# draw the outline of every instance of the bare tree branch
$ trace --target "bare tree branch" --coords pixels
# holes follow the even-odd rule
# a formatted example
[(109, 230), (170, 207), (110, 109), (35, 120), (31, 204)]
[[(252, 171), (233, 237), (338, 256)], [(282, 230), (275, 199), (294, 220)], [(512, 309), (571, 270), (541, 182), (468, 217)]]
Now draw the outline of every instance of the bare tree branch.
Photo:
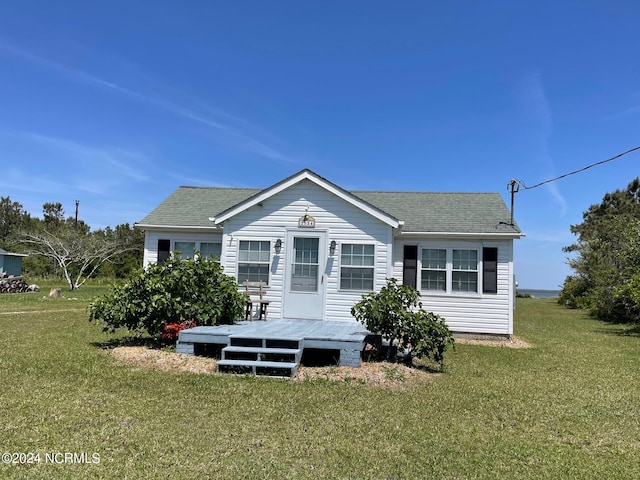
[(135, 249), (113, 238), (100, 234), (79, 232), (70, 228), (61, 228), (54, 232), (44, 229), (38, 232), (24, 233), (22, 242), (29, 246), (30, 254), (36, 254), (53, 259), (61, 269), (66, 280), (72, 290), (78, 288), (94, 275), (101, 265), (112, 260), (114, 256)]

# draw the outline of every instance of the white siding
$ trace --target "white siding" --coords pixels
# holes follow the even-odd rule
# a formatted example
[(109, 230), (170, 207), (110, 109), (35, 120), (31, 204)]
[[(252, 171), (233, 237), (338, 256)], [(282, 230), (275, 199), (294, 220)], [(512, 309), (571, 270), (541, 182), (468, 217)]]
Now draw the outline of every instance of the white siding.
[(376, 253), (374, 287), (377, 291), (384, 285), (389, 272), (388, 260), (391, 244), (391, 227), (378, 220), (349, 203), (335, 196), (312, 182), (305, 180), (226, 221), (224, 225), (223, 253), (225, 272), (233, 276), (237, 276), (237, 251), (240, 240), (267, 240), (271, 242), (272, 255), (268, 298), (271, 302), (269, 306), (269, 317), (278, 318), (282, 316), (282, 293), (284, 281), (285, 246), (280, 257), (273, 254), (273, 245), (278, 238), (285, 242), (287, 230), (298, 230), (298, 219), (304, 215), (306, 210), (316, 221), (316, 230), (328, 232), (327, 242), (334, 240), (339, 244), (336, 253), (328, 258), (325, 268), (327, 275), (326, 297), (324, 309), (325, 319), (353, 321), (350, 310), (353, 305), (362, 298), (363, 291), (343, 291), (339, 289), (340, 267), (340, 243), (367, 243), (375, 245)]
[[(442, 316), (451, 330), (455, 332), (501, 334), (513, 334), (513, 254), (512, 241), (460, 241), (456, 240), (444, 241), (417, 239), (399, 239), (394, 246), (394, 261), (393, 276), (402, 282), (403, 268), (403, 257), (404, 245), (418, 245), (418, 288), (420, 288), (420, 248), (437, 248), (478, 249), (479, 253), (479, 282), (478, 289), (480, 293), (436, 293), (422, 292), (423, 308)], [(490, 294), (482, 293), (482, 247), (498, 247), (498, 266), (497, 270), (498, 290), (496, 294)]]
[[(514, 298), (513, 281), (513, 240), (489, 240), (430, 239), (404, 236), (393, 238), (393, 228), (309, 180), (304, 180), (226, 220), (222, 232), (149, 230), (145, 232), (144, 266), (157, 261), (158, 239), (170, 239), (172, 251), (176, 241), (222, 242), (221, 262), (226, 273), (237, 278), (238, 245), (241, 240), (264, 240), (270, 242), (271, 259), (268, 297), (271, 302), (269, 306), (269, 318), (281, 318), (283, 313), (284, 274), (287, 248), (283, 245), (281, 255), (275, 255), (273, 246), (278, 238), (286, 243), (287, 232), (298, 231), (298, 219), (307, 213), (316, 219), (315, 230), (327, 233), (327, 242), (336, 241), (338, 245), (335, 254), (326, 258), (326, 295), (323, 314), (325, 319), (353, 321), (349, 310), (366, 292), (340, 290), (340, 245), (347, 243), (375, 244), (374, 288), (376, 292), (385, 285), (387, 277), (392, 276), (402, 281), (404, 245), (417, 245), (419, 250), (418, 273), (418, 287), (420, 287), (420, 248), (477, 249), (479, 253), (478, 278), (478, 290), (482, 293), (482, 247), (498, 247), (498, 290), (496, 294), (467, 294), (422, 292), (423, 307), (442, 316), (454, 332), (501, 334), (512, 334)], [(299, 229), (307, 232), (311, 229)]]

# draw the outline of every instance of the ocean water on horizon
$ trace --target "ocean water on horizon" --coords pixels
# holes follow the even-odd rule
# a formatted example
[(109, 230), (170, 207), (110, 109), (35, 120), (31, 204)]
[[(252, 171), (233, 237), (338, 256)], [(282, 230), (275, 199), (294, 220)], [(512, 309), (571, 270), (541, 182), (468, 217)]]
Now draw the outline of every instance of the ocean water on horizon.
[(554, 290), (532, 289), (522, 289), (518, 288), (516, 292), (523, 295), (528, 294), (535, 298), (548, 299), (556, 297), (560, 294), (561, 290)]

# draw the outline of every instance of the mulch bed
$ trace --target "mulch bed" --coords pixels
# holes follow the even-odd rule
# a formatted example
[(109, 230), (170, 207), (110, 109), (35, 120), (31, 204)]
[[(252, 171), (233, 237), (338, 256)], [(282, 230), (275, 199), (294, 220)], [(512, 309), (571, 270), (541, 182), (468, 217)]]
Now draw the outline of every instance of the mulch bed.
[[(330, 366), (320, 367), (309, 367), (301, 366), (292, 381), (316, 381), (321, 380), (335, 382), (349, 383), (380, 387), (401, 388), (422, 384), (436, 378), (440, 374), (432, 372), (417, 359), (414, 367), (398, 364), (382, 362), (363, 362), (359, 368)], [(176, 373), (216, 374), (216, 360), (212, 358), (182, 354), (139, 346), (137, 347), (116, 347), (110, 353), (118, 360), (135, 368), (146, 369), (154, 369)], [(488, 346), (506, 348), (531, 348), (529, 344), (513, 336), (512, 340), (483, 340), (457, 339), (456, 343)]]

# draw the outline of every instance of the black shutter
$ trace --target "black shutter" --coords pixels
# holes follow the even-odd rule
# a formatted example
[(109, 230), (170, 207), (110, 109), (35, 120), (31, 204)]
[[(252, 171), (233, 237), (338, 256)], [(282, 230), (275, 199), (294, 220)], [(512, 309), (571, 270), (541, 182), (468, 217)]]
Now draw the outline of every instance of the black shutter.
[(403, 284), (412, 286), (417, 289), (417, 268), (418, 246), (406, 245), (404, 246), (403, 267)]
[(158, 244), (157, 263), (161, 265), (170, 257), (170, 240), (166, 239), (158, 239)]
[(483, 293), (497, 293), (497, 271), (498, 249), (493, 247), (483, 248)]

